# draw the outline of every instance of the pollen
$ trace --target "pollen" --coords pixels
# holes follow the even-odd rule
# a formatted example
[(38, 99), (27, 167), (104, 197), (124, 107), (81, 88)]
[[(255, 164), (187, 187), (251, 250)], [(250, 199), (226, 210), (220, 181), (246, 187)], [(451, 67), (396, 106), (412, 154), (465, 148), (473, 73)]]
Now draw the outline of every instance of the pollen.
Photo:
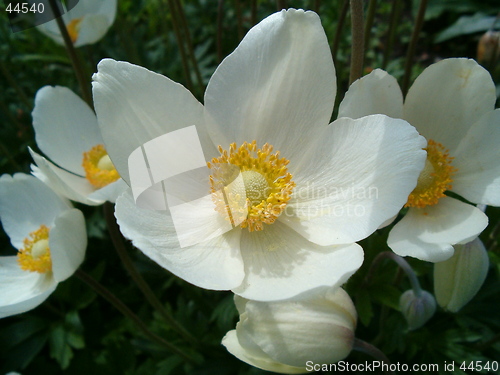
[(72, 42), (75, 43), (78, 38), (80, 27), (80, 23), (81, 25), (82, 18), (75, 18), (70, 21), (67, 25), (67, 27), (68, 33)]
[(103, 145), (98, 145), (93, 147), (90, 151), (84, 153), (82, 165), (85, 171), (87, 180), (96, 188), (101, 188), (119, 179), (119, 175), (111, 161)]
[(52, 264), (49, 243), (49, 228), (42, 224), (39, 229), (30, 233), (28, 237), (24, 239), (24, 247), (18, 252), (17, 259), (19, 265), (22, 270), (33, 272), (44, 273), (48, 272), (52, 270)]
[(426, 149), (427, 155), (425, 166), (418, 179), (416, 187), (410, 195), (405, 207), (416, 207), (421, 208), (437, 204), (440, 198), (445, 196), (445, 191), (452, 189), (452, 175), (457, 171), (451, 164), (453, 159), (443, 145), (430, 139)]
[(227, 219), (231, 221), (232, 225), (247, 228), (250, 232), (264, 230), (264, 224), (273, 224), (284, 210), (291, 197), (295, 182), (291, 181), (293, 176), (288, 172), (287, 166), (290, 160), (280, 157), (280, 151), (273, 153), (273, 146), (266, 143), (262, 148), (258, 148), (255, 140), (250, 143), (245, 142), (239, 148), (235, 143), (231, 144), (228, 151), (219, 146), (220, 157), (212, 159), (207, 165), (211, 169), (210, 184), (211, 191), (216, 210)]

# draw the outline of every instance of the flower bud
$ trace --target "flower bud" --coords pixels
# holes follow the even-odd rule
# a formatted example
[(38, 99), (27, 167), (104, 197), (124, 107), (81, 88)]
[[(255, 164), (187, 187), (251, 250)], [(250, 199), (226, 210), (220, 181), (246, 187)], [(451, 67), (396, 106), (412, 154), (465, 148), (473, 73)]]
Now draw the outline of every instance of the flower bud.
[(435, 263), (434, 268), (434, 288), (437, 301), (440, 306), (452, 312), (457, 312), (475, 296), (483, 283), (486, 277), (489, 265), (489, 259), (485, 247), (479, 238), (476, 239), (464, 245), (454, 245), (455, 253), (451, 258), (443, 262)]
[(240, 314), (240, 319), (235, 330), (229, 331), (223, 339), (222, 343), (230, 353), (246, 363), (265, 370), (283, 373), (307, 373), (306, 362), (318, 364), (333, 363), (345, 358), (352, 351), (357, 315), (353, 304), (347, 293), (341, 288), (332, 289), (326, 288), (320, 288), (314, 292), (304, 293), (293, 300), (273, 302), (260, 302), (244, 299), (235, 295), (235, 302)]
[(485, 62), (487, 63), (491, 63), (500, 56), (500, 32), (492, 31), (487, 31), (480, 39), (478, 43), (477, 54), (477, 61), (481, 63)]
[(402, 294), (399, 301), (399, 305), (402, 313), (407, 321), (410, 330), (414, 330), (421, 327), (434, 315), (436, 308), (436, 302), (433, 295), (426, 291), (421, 291), (420, 296), (416, 295), (413, 289), (410, 289)]

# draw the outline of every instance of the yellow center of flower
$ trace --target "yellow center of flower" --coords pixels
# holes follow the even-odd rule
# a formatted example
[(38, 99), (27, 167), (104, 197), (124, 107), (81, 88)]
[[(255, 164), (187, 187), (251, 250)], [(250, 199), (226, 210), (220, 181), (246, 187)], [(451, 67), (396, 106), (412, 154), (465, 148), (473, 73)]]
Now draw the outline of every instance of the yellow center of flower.
[(24, 239), (24, 248), (18, 251), (18, 264), (22, 270), (33, 272), (45, 273), (52, 270), (52, 264), (49, 245), (49, 228), (42, 224), (39, 229), (30, 233), (28, 238)]
[(230, 144), (229, 152), (218, 146), (221, 156), (207, 163), (212, 172), (210, 179), (211, 190), (216, 210), (231, 221), (233, 225), (238, 225), (242, 228), (247, 228), (250, 232), (263, 230), (265, 224), (272, 224), (284, 210), (291, 196), (295, 184), (292, 180), (292, 175), (287, 171), (288, 159), (279, 157), (279, 152), (272, 153), (274, 147), (266, 143), (261, 149), (257, 148), (256, 141), (249, 143), (245, 142), (238, 149), (236, 143)]
[(75, 43), (77, 39), (79, 34), (80, 26), (82, 19), (83, 18), (75, 18), (70, 21), (67, 25), (67, 27), (68, 33), (72, 42)]
[(103, 145), (98, 145), (93, 147), (90, 151), (84, 153), (82, 165), (85, 171), (87, 180), (96, 188), (101, 188), (119, 179), (119, 175), (111, 161)]
[(427, 157), (424, 169), (419, 176), (416, 187), (410, 195), (405, 207), (415, 207), (422, 208), (428, 206), (437, 204), (440, 198), (445, 196), (444, 191), (452, 189), (452, 175), (457, 171), (451, 164), (453, 158), (449, 156), (448, 152), (443, 145), (432, 140), (429, 140), (426, 150), (427, 152)]

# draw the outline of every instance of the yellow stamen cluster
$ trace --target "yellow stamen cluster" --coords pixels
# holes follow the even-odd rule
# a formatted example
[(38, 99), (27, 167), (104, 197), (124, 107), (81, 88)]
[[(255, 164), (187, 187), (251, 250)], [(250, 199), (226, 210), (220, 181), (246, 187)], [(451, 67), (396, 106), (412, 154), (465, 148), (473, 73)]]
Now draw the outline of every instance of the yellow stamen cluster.
[(292, 175), (286, 170), (289, 160), (280, 157), (279, 151), (273, 154), (273, 146), (266, 143), (261, 149), (257, 148), (256, 141), (249, 143), (245, 142), (239, 147), (234, 143), (230, 145), (229, 152), (219, 146), (220, 157), (211, 159), (207, 164), (212, 171), (210, 178), (212, 197), (215, 203), (215, 209), (225, 217), (229, 219), (234, 226), (240, 225), (242, 229), (247, 227), (250, 232), (263, 230), (265, 224), (273, 224), (284, 210), (291, 196), (295, 184), (292, 180)]
[(451, 164), (453, 158), (449, 156), (448, 152), (443, 145), (430, 139), (426, 149), (427, 155), (426, 164), (418, 179), (417, 185), (409, 197), (405, 207), (415, 207), (422, 208), (428, 206), (437, 204), (440, 198), (445, 196), (444, 191), (452, 189), (452, 175), (457, 171)]
[(101, 188), (119, 179), (119, 175), (111, 161), (103, 145), (98, 145), (93, 147), (90, 151), (84, 153), (82, 165), (86, 173), (87, 180), (96, 188)]
[(68, 33), (72, 42), (75, 43), (78, 38), (80, 27), (80, 23), (81, 25), (82, 18), (75, 18), (70, 21), (67, 25), (67, 27)]
[(17, 261), (21, 269), (26, 271), (44, 273), (48, 272), (52, 270), (52, 264), (49, 243), (49, 228), (42, 224), (39, 229), (29, 234), (28, 238), (24, 239), (24, 248), (19, 251), (17, 257), (18, 257)]

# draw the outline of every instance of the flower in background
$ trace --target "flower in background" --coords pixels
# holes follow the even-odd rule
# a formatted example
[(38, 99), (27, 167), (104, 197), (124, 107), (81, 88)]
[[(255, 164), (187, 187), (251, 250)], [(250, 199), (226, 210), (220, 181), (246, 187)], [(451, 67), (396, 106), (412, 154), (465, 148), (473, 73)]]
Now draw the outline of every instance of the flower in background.
[(45, 86), (38, 91), (35, 98), (35, 105), (32, 115), (37, 145), (54, 163), (30, 150), (37, 167), (33, 166), (33, 174), (49, 185), (52, 189), (67, 198), (88, 205), (98, 205), (108, 201), (114, 202), (116, 198), (124, 189), (126, 185), (120, 178), (105, 150), (94, 113), (86, 103), (68, 88)]
[(221, 342), (229, 352), (241, 360), (253, 366), (269, 371), (292, 374), (307, 373), (306, 362), (318, 364), (327, 364), (334, 363), (345, 358), (353, 348), (357, 314), (351, 299), (343, 289), (320, 288), (316, 290), (305, 293), (294, 300), (274, 302), (258, 302), (235, 296), (236, 306), (240, 314), (240, 319), (235, 330), (229, 331)]
[(84, 216), (79, 210), (72, 208), (68, 201), (60, 197), (41, 181), (32, 176), (20, 173), (13, 176), (7, 175), (0, 176), (0, 217), (4, 230), (10, 238), (12, 244), (18, 251), (17, 256), (4, 256), (0, 258), (0, 318), (21, 313), (32, 309), (39, 305), (54, 291), (58, 284), (72, 275), (83, 261), (87, 242)]
[(475, 296), (484, 282), (486, 278), (489, 266), (489, 260), (487, 252), (479, 237), (466, 244), (454, 246), (455, 252), (451, 258), (445, 261), (434, 264), (434, 289), (436, 298), (439, 305), (449, 311), (453, 312), (457, 312)]
[(496, 99), (495, 86), (488, 72), (474, 61), (466, 59), (447, 59), (432, 65), (423, 71), (411, 87), (403, 104), (403, 97), (396, 80), (385, 72), (378, 69), (352, 84), (340, 106), (339, 116), (354, 118), (376, 113), (381, 113), (396, 118), (403, 118), (413, 125), (427, 140), (427, 160), (416, 187), (410, 195), (406, 204), (408, 211), (389, 233), (388, 244), (394, 252), (402, 256), (412, 256), (426, 261), (439, 262), (450, 258), (454, 251), (452, 245), (466, 243), (477, 236), (488, 224), (487, 216), (477, 208), (445, 194), (449, 190), (472, 202), (500, 206), (500, 168), (498, 143), (500, 139), (500, 110), (494, 109)]
[[(81, 0), (72, 8), (63, 14), (62, 17), (74, 46), (79, 47), (97, 42), (104, 36), (115, 20), (117, 5), (117, 0)], [(52, 39), (60, 45), (64, 45), (64, 41), (57, 24), (56, 19), (37, 26), (37, 29)]]
[(413, 289), (409, 289), (402, 294), (399, 301), (399, 307), (408, 324), (409, 330), (414, 330), (423, 326), (434, 314), (436, 310), (436, 301), (433, 295), (426, 291), (420, 289), (417, 294)]
[[(240, 208), (244, 215), (240, 224), (225, 232), (221, 230), (228, 224), (221, 212), (227, 209), (224, 199), (207, 200), (205, 205), (186, 205), (182, 212), (185, 223), (190, 224), (187, 235), (195, 238), (204, 236), (204, 240), (191, 246), (181, 247), (170, 211), (154, 211), (138, 207), (130, 191), (118, 198), (115, 213), (122, 232), (137, 247), (163, 267), (191, 283), (209, 289), (230, 290), (246, 298), (258, 300), (286, 299), (318, 286), (339, 286), (361, 266), (363, 259), (362, 248), (354, 242), (369, 236), (382, 223), (397, 213), (414, 187), (425, 160), (425, 140), (406, 122), (379, 115), (356, 120), (340, 119), (328, 126), (335, 100), (336, 86), (335, 71), (326, 37), (317, 14), (293, 9), (271, 15), (249, 31), (236, 50), (221, 63), (208, 84), (203, 107), (185, 88), (163, 76), (131, 64), (107, 59), (100, 62), (93, 84), (94, 104), (107, 150), (120, 175), (130, 184), (129, 155), (144, 144), (161, 136), (195, 124), (208, 167), (201, 165), (207, 175), (205, 179), (194, 181), (181, 194), (197, 188), (209, 197), (224, 189), (229, 198), (247, 196)], [(176, 167), (181, 159), (190, 157), (189, 151), (173, 144), (180, 152), (169, 157), (174, 162), (158, 161), (163, 167)], [(242, 178), (238, 183), (233, 183), (232, 173), (235, 168)]]

